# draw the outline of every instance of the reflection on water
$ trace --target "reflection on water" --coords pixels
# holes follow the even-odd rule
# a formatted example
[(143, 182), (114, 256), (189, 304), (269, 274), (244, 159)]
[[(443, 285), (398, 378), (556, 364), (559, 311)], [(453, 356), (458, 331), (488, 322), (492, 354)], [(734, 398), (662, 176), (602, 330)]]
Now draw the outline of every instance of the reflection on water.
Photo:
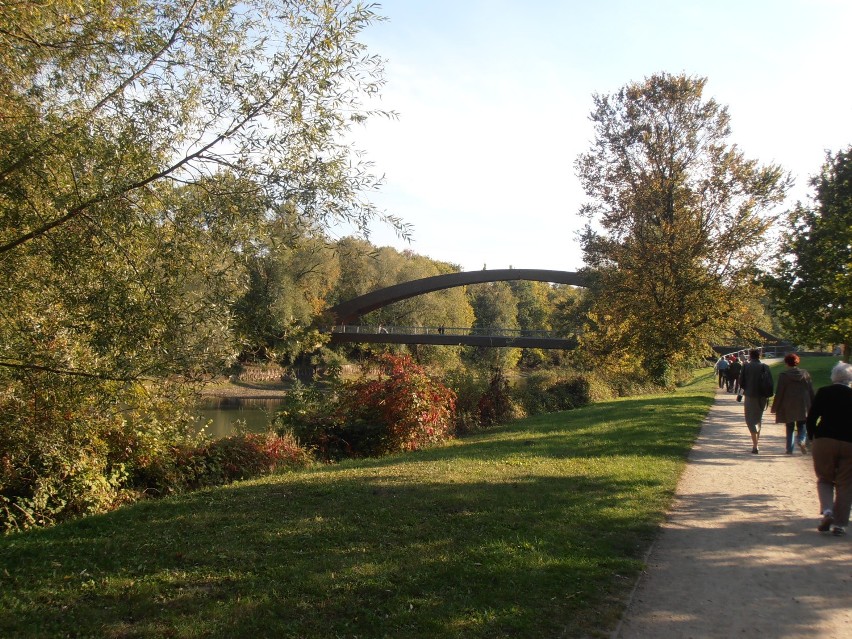
[(277, 399), (234, 398), (204, 397), (198, 411), (200, 424), (211, 421), (206, 431), (209, 436), (216, 439), (231, 435), (238, 431), (234, 424), (238, 421), (244, 422), (246, 432), (261, 433), (266, 431), (282, 401)]

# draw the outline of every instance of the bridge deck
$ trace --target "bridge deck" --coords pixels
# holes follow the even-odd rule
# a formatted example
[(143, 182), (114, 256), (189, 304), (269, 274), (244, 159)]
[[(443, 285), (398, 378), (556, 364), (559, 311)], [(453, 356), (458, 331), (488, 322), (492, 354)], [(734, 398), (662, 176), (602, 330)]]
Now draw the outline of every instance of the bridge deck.
[(461, 345), (495, 347), (535, 348), (550, 349), (573, 349), (577, 346), (576, 338), (557, 336), (549, 331), (504, 329), (500, 328), (415, 327), (344, 325), (331, 328), (331, 343), (354, 343), (358, 342), (445, 345)]
[(422, 334), (378, 333), (342, 333), (332, 332), (331, 337), (331, 343), (390, 343), (444, 345), (460, 345), (494, 347), (534, 348), (549, 349), (574, 349), (577, 344), (576, 339), (545, 338), (539, 337), (508, 336), (432, 334), (426, 335)]

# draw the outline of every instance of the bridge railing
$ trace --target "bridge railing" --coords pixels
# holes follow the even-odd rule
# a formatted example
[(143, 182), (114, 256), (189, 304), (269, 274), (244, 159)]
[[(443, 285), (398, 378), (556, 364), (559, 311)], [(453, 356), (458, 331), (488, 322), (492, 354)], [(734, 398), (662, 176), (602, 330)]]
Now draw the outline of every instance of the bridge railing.
[(524, 337), (549, 338), (560, 339), (563, 335), (558, 335), (552, 331), (511, 329), (496, 327), (451, 327), (395, 326), (373, 325), (369, 326), (363, 325), (337, 325), (331, 328), (333, 333), (358, 334), (428, 335), (477, 336)]
[[(797, 351), (796, 347), (786, 346), (764, 345), (752, 347), (760, 351), (760, 355), (761, 359), (783, 358), (786, 354)], [(728, 353), (723, 353), (721, 357), (727, 357), (731, 355), (737, 356), (743, 361), (748, 361), (750, 348), (744, 348)]]

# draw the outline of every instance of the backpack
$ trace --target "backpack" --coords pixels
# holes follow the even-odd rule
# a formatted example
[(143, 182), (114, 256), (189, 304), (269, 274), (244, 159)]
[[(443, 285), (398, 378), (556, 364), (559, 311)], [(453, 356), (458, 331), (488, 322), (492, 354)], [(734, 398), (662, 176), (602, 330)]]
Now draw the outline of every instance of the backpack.
[(759, 385), (759, 394), (761, 397), (768, 398), (774, 396), (774, 386), (770, 370), (764, 363), (762, 367)]

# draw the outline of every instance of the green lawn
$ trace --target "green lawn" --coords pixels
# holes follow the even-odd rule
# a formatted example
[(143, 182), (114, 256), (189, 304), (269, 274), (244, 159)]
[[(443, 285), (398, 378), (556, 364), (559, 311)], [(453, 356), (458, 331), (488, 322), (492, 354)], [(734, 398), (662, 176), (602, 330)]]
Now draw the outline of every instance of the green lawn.
[[(811, 375), (814, 387), (816, 391), (819, 387), (831, 384), (830, 377), (831, 370), (837, 363), (839, 359), (835, 357), (823, 356), (802, 357), (799, 367), (808, 371)], [(773, 367), (773, 373), (776, 378), (778, 373), (786, 367), (782, 362), (779, 366)]]
[(671, 499), (687, 455), (713, 397), (714, 381), (710, 370), (674, 394), (609, 401), (580, 410), (526, 419), (437, 449), (395, 457), (344, 463), (131, 506), (107, 515), (0, 538), (0, 637), (245, 637), (342, 638), (405, 637), (466, 638), (607, 636), (616, 624), (656, 530)]

